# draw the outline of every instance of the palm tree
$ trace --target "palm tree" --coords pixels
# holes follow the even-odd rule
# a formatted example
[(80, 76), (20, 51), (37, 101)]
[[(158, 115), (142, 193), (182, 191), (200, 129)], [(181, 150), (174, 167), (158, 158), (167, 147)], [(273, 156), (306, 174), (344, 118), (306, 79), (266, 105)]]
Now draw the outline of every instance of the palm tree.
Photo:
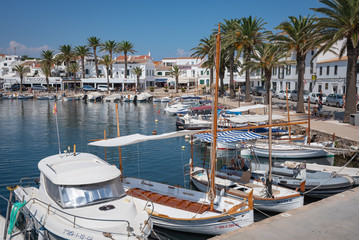
[(207, 56), (207, 60), (201, 65), (204, 67), (210, 70), (210, 86), (212, 86), (213, 82), (214, 62), (214, 56), (215, 40), (214, 35), (210, 35), (207, 39), (207, 37), (200, 39), (200, 42), (197, 47), (191, 48), (193, 49), (190, 50), (194, 52), (190, 55), (193, 57), (198, 57), (204, 60)]
[(20, 59), (22, 61), (24, 61), (29, 58), (28, 55), (22, 55)]
[[(246, 17), (240, 19), (235, 22), (236, 27), (235, 31), (231, 32), (231, 35), (226, 41), (228, 45), (232, 45), (236, 48), (237, 52), (237, 58), (243, 54), (244, 62), (250, 61), (250, 57), (256, 45), (261, 43), (265, 39), (266, 35), (263, 27), (266, 23), (260, 18), (259, 18), (248, 16), (250, 17), (244, 18)], [(250, 91), (250, 69), (246, 69), (245, 73), (246, 85), (245, 102), (251, 102)]]
[(176, 64), (175, 67), (174, 65), (170, 71), (170, 75), (174, 76), (175, 77), (176, 85), (176, 93), (178, 93), (178, 87), (179, 83), (178, 82), (179, 77), (183, 72), (182, 68), (181, 70)]
[(271, 84), (272, 70), (275, 68), (283, 66), (291, 62), (285, 60), (287, 55), (287, 51), (281, 46), (277, 44), (271, 43), (261, 43), (260, 45), (256, 45), (254, 52), (251, 56), (252, 60), (244, 64), (244, 69), (248, 68), (251, 69), (262, 69), (264, 74), (264, 78), (266, 82), (266, 104), (270, 103), (269, 102), (269, 93), (271, 88)]
[(221, 35), (223, 36), (222, 47), (227, 53), (229, 57), (229, 64), (230, 80), (229, 78), (230, 97), (231, 99), (235, 98), (234, 79), (234, 74), (235, 68), (234, 70), (235, 54), (236, 48), (233, 43), (232, 45), (231, 42), (232, 35), (235, 31), (236, 32), (238, 24), (241, 21), (237, 19), (232, 19), (228, 20), (224, 19), (224, 23), (220, 23), (221, 25)]
[(107, 74), (106, 73), (107, 79), (107, 84), (108, 94), (110, 94), (110, 89), (109, 76), (109, 72), (111, 64), (114, 62), (110, 56), (109, 55), (105, 55), (105, 57), (104, 55), (100, 61), (100, 64), (102, 64), (106, 66), (106, 70)]
[(100, 41), (101, 41), (100, 38), (98, 38), (94, 36), (93, 37), (89, 37), (87, 40), (88, 42), (88, 46), (91, 47), (92, 47), (95, 60), (96, 76), (99, 77), (98, 65), (97, 56), (97, 47), (102, 45), (101, 44)]
[(74, 88), (75, 94), (77, 90), (76, 87), (76, 73), (80, 71), (81, 68), (80, 65), (76, 62), (72, 63), (70, 63), (67, 67), (67, 71), (73, 74)]
[(54, 51), (50, 50), (46, 50), (46, 51), (43, 50), (41, 54), (41, 56), (42, 60), (40, 61), (41, 69), (41, 70), (45, 76), (46, 79), (48, 92), (50, 92), (49, 79), (49, 78), (51, 75), (51, 69), (53, 65), (55, 62), (54, 55)]
[(92, 54), (87, 46), (78, 46), (74, 48), (75, 54), (77, 56), (81, 58), (82, 72), (82, 77), (85, 78), (85, 57), (93, 56), (92, 55)]
[[(110, 58), (113, 59), (113, 53), (117, 51), (118, 47), (118, 43), (117, 43), (114, 41), (109, 40), (105, 42), (101, 48), (100, 51), (108, 51), (109, 53)], [(113, 78), (113, 67), (111, 63), (111, 78)]]
[(139, 81), (140, 77), (142, 74), (143, 69), (142, 68), (138, 66), (138, 67), (133, 68), (132, 70), (134, 74), (135, 74), (137, 78), (136, 89), (138, 91), (142, 90), (141, 89)]
[(347, 62), (346, 85), (345, 89), (346, 100), (343, 121), (344, 122), (348, 123), (350, 119), (350, 115), (356, 112), (357, 96), (356, 85), (357, 79), (356, 66), (359, 53), (359, 5), (358, 0), (318, 0), (326, 6), (321, 8), (314, 8), (313, 10), (324, 15), (324, 17), (319, 18), (318, 26), (322, 31), (323, 36), (326, 42), (320, 50), (320, 52), (327, 51), (337, 42), (342, 39), (345, 40), (338, 57), (343, 57), (345, 50), (348, 58)]
[(27, 72), (28, 68), (22, 65), (19, 65), (15, 66), (14, 70), (19, 73), (20, 81), (20, 94), (22, 94), (22, 87), (24, 74)]
[(298, 72), (298, 88), (297, 113), (304, 113), (304, 101), (303, 97), (304, 85), (304, 81), (305, 61), (307, 53), (317, 47), (318, 47), (321, 42), (321, 35), (319, 30), (315, 28), (316, 18), (312, 16), (305, 17), (299, 16), (299, 18), (294, 17), (290, 15), (289, 20), (287, 20), (281, 23), (276, 29), (282, 30), (283, 33), (274, 37), (278, 42), (280, 44), (287, 48), (288, 52), (296, 52), (296, 60)]
[(119, 43), (119, 46), (117, 50), (118, 52), (122, 52), (124, 53), (125, 65), (125, 79), (127, 79), (127, 54), (130, 53), (134, 54), (136, 51), (134, 49), (134, 44), (129, 41), (121, 41), (123, 42)]
[[(65, 63), (66, 67), (66, 69), (69, 65), (71, 60), (73, 60), (75, 56), (74, 51), (73, 53), (71, 45), (60, 45), (59, 49), (60, 51), (60, 52), (56, 57), (61, 63)], [(67, 77), (69, 77), (69, 72), (67, 72)]]

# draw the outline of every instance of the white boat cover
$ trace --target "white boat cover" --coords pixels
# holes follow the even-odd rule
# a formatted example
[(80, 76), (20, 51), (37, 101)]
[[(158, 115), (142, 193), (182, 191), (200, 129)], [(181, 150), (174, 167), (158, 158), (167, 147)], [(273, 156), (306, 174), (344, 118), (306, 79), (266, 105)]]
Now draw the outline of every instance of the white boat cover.
[[(234, 131), (228, 131), (218, 132), (217, 138), (217, 142), (223, 142), (227, 143), (234, 142), (246, 141), (250, 140), (254, 140), (262, 138), (266, 138), (268, 137), (259, 134), (247, 131), (242, 131), (236, 130)], [(200, 133), (195, 135), (195, 137), (204, 142), (212, 142), (212, 137), (211, 133)]]
[(204, 130), (184, 130), (182, 131), (178, 131), (167, 133), (166, 133), (159, 135), (149, 135), (135, 134), (109, 139), (97, 141), (88, 144), (88, 145), (104, 147), (116, 147), (128, 145), (143, 142), (145, 141), (158, 140), (177, 137), (188, 135), (193, 135), (202, 131)]
[[(234, 117), (226, 118), (228, 120), (234, 123), (248, 123), (248, 122), (252, 123), (267, 122), (268, 120), (268, 115), (260, 115), (256, 114), (254, 115), (238, 115)], [(273, 114), (272, 116), (272, 120), (276, 120), (283, 119), (284, 117), (280, 115)]]
[(265, 108), (268, 106), (266, 105), (261, 104), (257, 104), (255, 105), (245, 106), (232, 109), (225, 110), (227, 111), (225, 112), (230, 113), (243, 112), (255, 109)]

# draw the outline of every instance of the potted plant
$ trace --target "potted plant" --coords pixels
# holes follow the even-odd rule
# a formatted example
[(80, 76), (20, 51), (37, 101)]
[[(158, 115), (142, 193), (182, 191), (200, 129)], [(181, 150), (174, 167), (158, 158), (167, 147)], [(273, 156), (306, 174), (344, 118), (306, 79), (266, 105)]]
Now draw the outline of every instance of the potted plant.
[(153, 93), (155, 89), (152, 85), (150, 88), (151, 93), (152, 91)]
[(181, 89), (182, 92), (186, 92), (186, 90), (183, 86)]
[(168, 92), (168, 87), (166, 85), (164, 88), (164, 92)]

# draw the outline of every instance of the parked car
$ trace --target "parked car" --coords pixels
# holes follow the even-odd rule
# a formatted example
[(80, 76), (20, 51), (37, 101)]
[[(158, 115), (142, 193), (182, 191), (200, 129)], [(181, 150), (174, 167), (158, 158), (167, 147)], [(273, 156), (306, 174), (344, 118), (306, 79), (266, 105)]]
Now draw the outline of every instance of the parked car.
[(32, 88), (33, 90), (40, 91), (47, 91), (47, 87), (40, 85), (33, 85)]
[(257, 96), (261, 96), (264, 92), (265, 94), (265, 90), (263, 86), (258, 86), (254, 87), (253, 91), (253, 95)]
[(343, 105), (343, 94), (329, 94), (327, 97), (325, 102), (327, 106), (331, 106), (342, 107)]
[[(312, 103), (318, 104), (319, 102), (319, 95), (320, 93), (318, 92), (316, 93), (310, 93), (309, 95), (311, 104)], [(322, 103), (324, 104), (326, 101), (327, 95), (323, 93), (322, 94)]]
[[(291, 100), (293, 101), (297, 101), (298, 99), (298, 95), (299, 95), (297, 90), (293, 90), (291, 94)], [(309, 91), (305, 90), (303, 90), (303, 100), (306, 101), (307, 101), (309, 95)]]
[[(98, 84), (97, 89), (102, 92), (107, 92), (108, 90), (107, 85), (99, 85)], [(109, 91), (110, 89), (110, 91), (114, 91), (114, 89), (110, 87)]]
[[(281, 99), (285, 100), (287, 96), (286, 95), (286, 91), (284, 90), (280, 90), (277, 94), (278, 99)], [(292, 98), (291, 97), (291, 90), (288, 90), (288, 99)]]
[[(94, 91), (97, 90), (93, 87), (89, 85), (83, 85), (83, 88), (81, 88), (85, 91)], [(107, 86), (106, 87), (107, 89)]]
[[(246, 90), (246, 86), (243, 86), (240, 88), (241, 94), (245, 94)], [(251, 86), (250, 88), (250, 94), (254, 93), (253, 92), (253, 88)]]
[[(20, 89), (20, 84), (15, 84), (11, 86), (11, 91), (19, 91)], [(25, 91), (26, 89), (24, 85), (22, 87), (22, 91)]]

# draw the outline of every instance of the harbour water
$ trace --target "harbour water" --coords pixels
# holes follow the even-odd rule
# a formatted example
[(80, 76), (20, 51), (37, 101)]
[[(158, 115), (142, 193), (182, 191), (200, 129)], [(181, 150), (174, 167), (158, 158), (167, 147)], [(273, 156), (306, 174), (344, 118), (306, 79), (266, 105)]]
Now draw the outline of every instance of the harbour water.
[[(55, 117), (53, 113), (54, 101), (18, 100), (11, 101), (3, 99), (0, 103), (0, 194), (8, 198), (9, 193), (6, 186), (18, 183), (21, 178), (28, 177), (34, 178), (39, 175), (37, 164), (41, 159), (59, 152)], [(57, 102), (57, 116), (61, 151), (68, 150), (73, 151), (73, 145), (76, 144), (76, 151), (92, 153), (118, 166), (119, 160), (118, 148), (103, 148), (88, 146), (89, 141), (95, 139), (103, 139), (105, 129), (107, 138), (116, 137), (117, 133), (115, 103), (99, 103), (76, 101), (74, 102)], [(190, 144), (182, 137), (148, 142), (122, 147), (123, 172), (124, 176), (138, 177), (174, 185), (189, 187), (189, 178), (184, 172), (184, 167), (188, 162), (191, 155)], [(163, 111), (165, 104), (141, 103), (136, 104), (130, 103), (118, 103), (119, 113), (120, 131), (122, 136), (137, 133), (151, 135), (154, 130), (159, 134), (176, 130), (175, 123), (177, 117), (166, 115)], [(170, 239), (207, 239), (208, 236), (197, 235), (167, 231), (162, 229), (155, 229), (158, 233)], [(196, 147), (194, 153), (195, 164), (202, 166), (204, 148)], [(6, 201), (0, 200), (0, 213), (5, 216), (6, 206)], [(258, 220), (262, 216), (256, 216)]]

